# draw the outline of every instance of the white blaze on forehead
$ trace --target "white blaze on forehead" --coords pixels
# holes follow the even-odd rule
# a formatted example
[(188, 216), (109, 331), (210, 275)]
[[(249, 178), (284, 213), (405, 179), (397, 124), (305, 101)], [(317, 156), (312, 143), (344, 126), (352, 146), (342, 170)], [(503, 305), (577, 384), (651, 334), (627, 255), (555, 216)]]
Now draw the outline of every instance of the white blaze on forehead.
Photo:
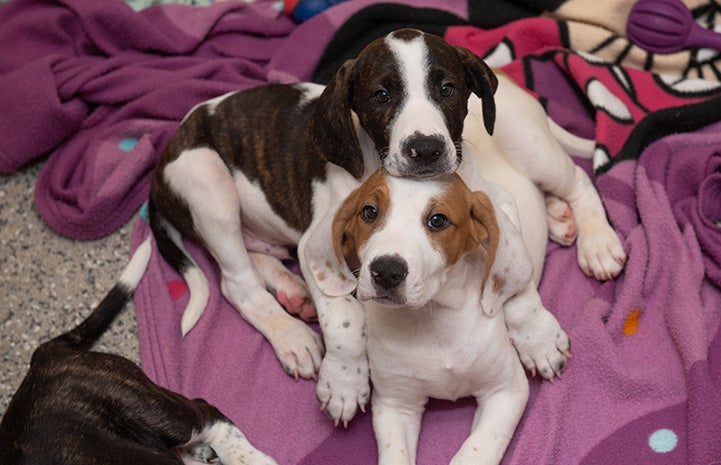
[(402, 103), (391, 123), (389, 146), (390, 150), (391, 163), (406, 163), (401, 154), (401, 146), (408, 137), (417, 134), (428, 136), (440, 136), (446, 140), (446, 157), (450, 157), (455, 154), (455, 147), (448, 131), (444, 116), (437, 103), (429, 96), (428, 81), (428, 75), (430, 68), (428, 49), (426, 43), (421, 35), (409, 41), (395, 38), (391, 35), (384, 40), (396, 59), (399, 72), (404, 91), (403, 95), (391, 97), (403, 99)]
[(385, 213), (383, 221), (369, 238), (365, 252), (369, 255), (362, 258), (367, 259), (389, 254), (403, 256), (409, 263), (417, 259), (420, 251), (429, 251), (430, 245), (425, 228), (425, 216), (428, 212), (433, 199), (441, 196), (443, 191), (442, 184), (434, 178), (420, 181), (409, 178), (386, 176), (390, 200), (389, 211)]
[(428, 51), (424, 40), (420, 35), (410, 41), (395, 38), (391, 35), (384, 39), (387, 45), (396, 58), (401, 77), (406, 93), (406, 97), (410, 99), (423, 99), (428, 100), (426, 88), (427, 66), (427, 59)]

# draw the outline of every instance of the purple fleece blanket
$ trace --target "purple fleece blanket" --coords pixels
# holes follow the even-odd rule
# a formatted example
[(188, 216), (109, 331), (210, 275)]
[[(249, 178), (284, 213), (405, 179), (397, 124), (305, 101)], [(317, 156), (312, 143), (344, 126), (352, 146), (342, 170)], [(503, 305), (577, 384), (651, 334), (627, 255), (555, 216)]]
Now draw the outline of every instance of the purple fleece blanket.
[(126, 222), (147, 198), (150, 173), (162, 148), (184, 114), (196, 103), (222, 93), (267, 82), (267, 67), (295, 25), (268, 3), (223, 2), (203, 10), (176, 5), (149, 8), (137, 13), (123, 2), (74, 0), (51, 2), (25, 0), (8, 3), (0, 12), (2, 54), (0, 58), (0, 132), (4, 138), (0, 150), (0, 172), (8, 173), (45, 154), (52, 152), (41, 172), (36, 189), (36, 204), (45, 221), (59, 232), (72, 238), (91, 239), (110, 233)]
[[(592, 171), (611, 220), (624, 242), (630, 258), (621, 277), (605, 284), (585, 277), (577, 266), (575, 249), (550, 244), (540, 292), (545, 303), (557, 316), (572, 338), (574, 356), (562, 380), (552, 384), (531, 379), (531, 399), (503, 463), (507, 465), (710, 464), (721, 463), (721, 112), (720, 83), (680, 78), (698, 64), (693, 58), (673, 76), (631, 69), (622, 63), (639, 55), (615, 35), (606, 40), (588, 40), (589, 25), (541, 18), (517, 19), (506, 26), (485, 30), (469, 27), (443, 29), (448, 41), (471, 48), (539, 98), (554, 119), (569, 129), (598, 141)], [(121, 1), (54, 0), (13, 0), (0, 11), (0, 135), (0, 172), (12, 172), (39, 157), (49, 155), (38, 180), (36, 201), (43, 218), (57, 231), (75, 238), (95, 238), (114, 230), (134, 214), (147, 196), (148, 176), (163, 145), (191, 105), (224, 92), (270, 82), (308, 80), (338, 47), (335, 38), (365, 28), (376, 34), (374, 20), (429, 26), (428, 17), (473, 19), (477, 2), (348, 0), (301, 25), (292, 24), (270, 1), (220, 3), (206, 9), (167, 5), (134, 12)], [(317, 407), (313, 381), (294, 381), (285, 374), (268, 344), (222, 297), (218, 289), (218, 268), (200, 248), (188, 245), (211, 282), (211, 300), (203, 317), (186, 338), (180, 338), (180, 315), (188, 299), (185, 284), (156, 252), (135, 297), (143, 369), (158, 383), (193, 397), (204, 397), (228, 414), (258, 447), (286, 465), (372, 464), (377, 459), (369, 412), (358, 416), (347, 429), (335, 428)], [(455, 403), (432, 401), (426, 414), (419, 447), (418, 465), (446, 464), (469, 432), (474, 407), (470, 399)], [(133, 248), (150, 233), (142, 211), (131, 241)], [(646, 63), (664, 63), (663, 58), (647, 56)]]

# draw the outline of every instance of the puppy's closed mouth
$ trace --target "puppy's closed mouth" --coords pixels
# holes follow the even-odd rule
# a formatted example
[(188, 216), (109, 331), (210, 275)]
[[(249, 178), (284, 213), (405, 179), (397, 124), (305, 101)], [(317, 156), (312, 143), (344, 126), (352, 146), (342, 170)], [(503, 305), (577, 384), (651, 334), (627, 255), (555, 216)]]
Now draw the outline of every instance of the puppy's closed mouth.
[(452, 166), (450, 163), (445, 166), (432, 165), (424, 166), (406, 167), (405, 169), (391, 168), (387, 169), (389, 173), (398, 177), (420, 179), (429, 179), (450, 174), (454, 172), (457, 169), (458, 165)]
[(382, 305), (392, 307), (401, 306), (405, 306), (407, 300), (405, 296), (397, 293), (391, 292), (381, 293), (376, 293), (376, 295), (366, 296), (359, 296), (359, 300), (366, 301), (372, 300)]

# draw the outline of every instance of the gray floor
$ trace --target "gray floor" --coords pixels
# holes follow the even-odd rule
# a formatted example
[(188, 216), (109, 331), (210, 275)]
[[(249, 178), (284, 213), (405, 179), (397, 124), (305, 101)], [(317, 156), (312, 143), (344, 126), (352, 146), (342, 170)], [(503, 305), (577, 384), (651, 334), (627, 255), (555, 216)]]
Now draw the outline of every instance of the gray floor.
[[(94, 241), (76, 241), (60, 236), (45, 225), (34, 206), (33, 191), (40, 164), (36, 164), (10, 176), (0, 175), (0, 414), (4, 413), (11, 398), (25, 374), (32, 352), (37, 345), (66, 330), (81, 321), (112, 286), (128, 259), (133, 220), (108, 237)], [(117, 353), (138, 362), (139, 358), (134, 310), (132, 305), (125, 309), (96, 347), (97, 350)]]

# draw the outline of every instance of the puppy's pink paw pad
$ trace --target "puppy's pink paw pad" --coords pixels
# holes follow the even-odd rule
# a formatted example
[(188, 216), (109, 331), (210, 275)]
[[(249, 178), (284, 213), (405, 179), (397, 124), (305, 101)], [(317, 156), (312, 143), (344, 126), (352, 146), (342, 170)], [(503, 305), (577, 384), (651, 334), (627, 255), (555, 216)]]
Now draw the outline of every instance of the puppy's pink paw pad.
[(314, 321), (317, 317), (317, 312), (314, 305), (304, 296), (289, 296), (284, 292), (279, 292), (276, 297), (279, 303), (290, 313), (298, 316), (307, 321)]
[(567, 246), (571, 245), (576, 240), (578, 233), (578, 227), (575, 220), (573, 212), (568, 203), (561, 199), (548, 195), (546, 198), (546, 211), (549, 234), (550, 239), (562, 245)]

